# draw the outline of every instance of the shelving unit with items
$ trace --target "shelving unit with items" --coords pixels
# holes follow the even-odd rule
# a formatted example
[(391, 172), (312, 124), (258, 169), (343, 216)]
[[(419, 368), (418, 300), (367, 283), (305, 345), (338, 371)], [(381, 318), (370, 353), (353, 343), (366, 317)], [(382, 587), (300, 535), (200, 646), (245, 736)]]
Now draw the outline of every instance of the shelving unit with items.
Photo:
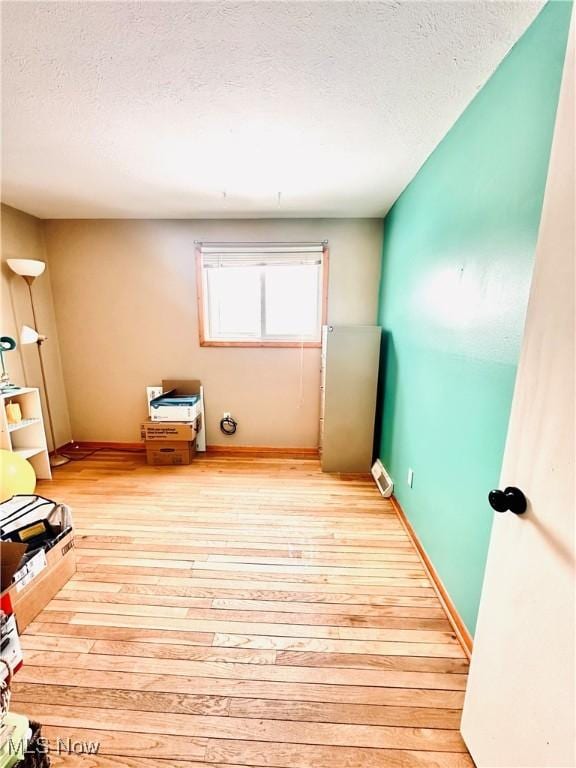
[[(31, 463), (38, 479), (52, 479), (51, 470), (41, 405), (40, 394), (38, 388), (21, 388), (12, 391), (0, 394), (0, 448), (18, 453)], [(19, 405), (22, 416), (22, 420), (15, 423), (9, 423), (7, 412), (7, 406), (10, 402)]]

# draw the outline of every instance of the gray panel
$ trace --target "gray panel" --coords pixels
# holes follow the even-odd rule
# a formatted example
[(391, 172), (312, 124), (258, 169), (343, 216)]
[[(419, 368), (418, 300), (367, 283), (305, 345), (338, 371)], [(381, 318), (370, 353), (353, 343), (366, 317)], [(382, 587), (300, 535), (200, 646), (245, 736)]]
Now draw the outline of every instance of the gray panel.
[(376, 398), (380, 348), (381, 328), (377, 326), (324, 326), (323, 331), (323, 370), (324, 390), (320, 393), (323, 397), (323, 423), (321, 447), (322, 470), (329, 472), (369, 472), (372, 460)]

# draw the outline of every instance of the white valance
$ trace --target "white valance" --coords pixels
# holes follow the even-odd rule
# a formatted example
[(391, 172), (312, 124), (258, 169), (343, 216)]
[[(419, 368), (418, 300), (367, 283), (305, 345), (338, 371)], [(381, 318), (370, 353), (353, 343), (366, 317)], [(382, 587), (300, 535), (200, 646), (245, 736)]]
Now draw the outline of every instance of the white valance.
[(199, 246), (202, 257), (202, 265), (207, 268), (224, 267), (257, 266), (279, 266), (318, 265), (322, 264), (322, 257), (326, 243), (314, 243), (200, 243)]

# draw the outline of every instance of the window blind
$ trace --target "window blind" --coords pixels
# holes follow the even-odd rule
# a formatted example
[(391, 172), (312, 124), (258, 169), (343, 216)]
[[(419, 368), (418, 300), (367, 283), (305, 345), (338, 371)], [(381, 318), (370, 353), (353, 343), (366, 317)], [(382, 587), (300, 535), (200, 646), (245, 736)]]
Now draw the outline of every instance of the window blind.
[(202, 256), (202, 265), (206, 268), (237, 267), (246, 266), (285, 266), (308, 265), (321, 265), (325, 243), (293, 243), (289, 244), (279, 243), (254, 244), (244, 243), (202, 243), (198, 245)]

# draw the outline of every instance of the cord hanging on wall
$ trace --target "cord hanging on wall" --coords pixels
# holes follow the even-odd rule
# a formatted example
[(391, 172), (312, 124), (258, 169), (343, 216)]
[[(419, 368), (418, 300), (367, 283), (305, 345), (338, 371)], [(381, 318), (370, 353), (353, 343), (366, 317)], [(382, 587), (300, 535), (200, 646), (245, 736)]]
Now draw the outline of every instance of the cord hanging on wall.
[(235, 419), (228, 415), (221, 419), (220, 424), (220, 429), (222, 433), (229, 436), (235, 434), (238, 425)]

